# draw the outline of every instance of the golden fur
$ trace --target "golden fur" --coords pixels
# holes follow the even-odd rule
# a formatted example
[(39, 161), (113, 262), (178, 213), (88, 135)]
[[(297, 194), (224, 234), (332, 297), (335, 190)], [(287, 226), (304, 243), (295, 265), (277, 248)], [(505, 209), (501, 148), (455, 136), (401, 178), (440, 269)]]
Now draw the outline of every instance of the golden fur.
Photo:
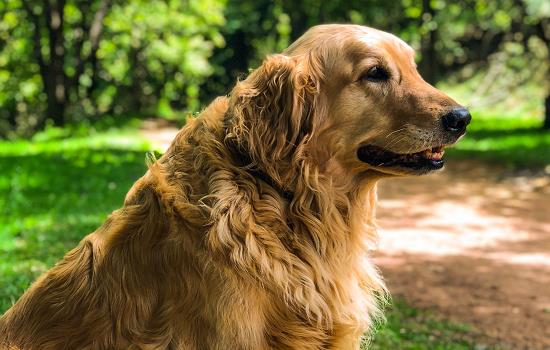
[[(379, 306), (386, 293), (383, 282), (367, 256), (377, 239), (374, 221), (377, 179), (395, 173), (357, 161), (356, 147), (367, 139), (376, 143), (405, 122), (411, 126), (398, 146), (413, 150), (428, 146), (414, 131), (428, 130), (440, 112), (456, 103), (421, 80), (413, 65), (412, 50), (392, 35), (361, 26), (325, 25), (313, 28), (281, 55), (271, 56), (245, 80), (238, 82), (228, 97), (220, 97), (181, 130), (166, 153), (139, 179), (128, 193), (123, 207), (113, 212), (107, 221), (33, 284), (20, 300), (0, 319), (0, 342), (4, 349), (220, 349), (358, 349), (361, 336), (380, 315)], [(400, 85), (383, 90), (357, 82), (358, 67), (380, 56), (402, 74)]]

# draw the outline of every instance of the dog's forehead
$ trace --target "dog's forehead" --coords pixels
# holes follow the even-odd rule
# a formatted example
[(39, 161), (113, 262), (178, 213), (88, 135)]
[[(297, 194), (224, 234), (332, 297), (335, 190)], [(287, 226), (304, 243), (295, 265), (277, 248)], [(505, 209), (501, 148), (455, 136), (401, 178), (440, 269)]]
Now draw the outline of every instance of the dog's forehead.
[(302, 55), (311, 51), (311, 50), (323, 48), (325, 52), (340, 53), (344, 52), (348, 53), (356, 51), (376, 51), (376, 49), (390, 49), (391, 51), (400, 53), (406, 56), (414, 56), (414, 50), (405, 42), (393, 34), (369, 27), (357, 25), (343, 24), (325, 24), (312, 27), (297, 40), (288, 47), (283, 53), (292, 56)]
[(364, 45), (365, 49), (370, 50), (385, 49), (397, 53), (403, 54), (407, 56), (414, 56), (416, 51), (404, 41), (393, 34), (367, 27), (363, 27), (363, 30), (358, 33), (354, 36), (356, 40)]

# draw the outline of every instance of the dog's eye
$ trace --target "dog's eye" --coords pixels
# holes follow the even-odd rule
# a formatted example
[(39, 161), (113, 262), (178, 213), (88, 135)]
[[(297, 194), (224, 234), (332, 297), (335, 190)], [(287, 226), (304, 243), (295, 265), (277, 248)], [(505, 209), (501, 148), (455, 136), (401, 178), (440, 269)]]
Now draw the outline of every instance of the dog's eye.
[(375, 66), (371, 68), (361, 77), (361, 80), (365, 80), (375, 82), (387, 81), (389, 78), (389, 72), (384, 68), (380, 66)]

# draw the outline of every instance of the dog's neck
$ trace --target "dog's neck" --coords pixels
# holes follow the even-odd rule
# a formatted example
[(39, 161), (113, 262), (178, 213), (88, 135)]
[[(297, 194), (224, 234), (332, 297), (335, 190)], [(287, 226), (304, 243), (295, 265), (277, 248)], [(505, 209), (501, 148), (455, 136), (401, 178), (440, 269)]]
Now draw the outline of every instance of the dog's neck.
[(259, 179), (276, 190), (276, 192), (280, 194), (280, 196), (289, 202), (294, 198), (294, 192), (285, 189), (271, 177), (265, 172), (253, 165), (253, 162), (249, 154), (243, 147), (236, 144), (233, 142), (229, 141), (224, 143), (225, 144), (235, 164), (247, 172), (253, 177)]

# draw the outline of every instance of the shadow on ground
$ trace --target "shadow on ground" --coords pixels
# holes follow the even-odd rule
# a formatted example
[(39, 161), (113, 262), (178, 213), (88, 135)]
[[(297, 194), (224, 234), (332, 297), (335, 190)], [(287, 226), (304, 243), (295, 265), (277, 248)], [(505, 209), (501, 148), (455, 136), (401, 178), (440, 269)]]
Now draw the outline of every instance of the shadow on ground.
[(391, 292), (417, 307), (434, 310), (444, 318), (473, 325), (481, 339), (489, 344), (498, 344), (506, 348), (521, 349), (550, 349), (550, 242), (550, 180), (548, 176), (528, 177), (503, 177), (504, 169), (477, 163), (454, 160), (445, 171), (426, 177), (400, 179), (383, 181), (380, 187), (379, 219), (381, 243), (376, 259), (388, 283)]

